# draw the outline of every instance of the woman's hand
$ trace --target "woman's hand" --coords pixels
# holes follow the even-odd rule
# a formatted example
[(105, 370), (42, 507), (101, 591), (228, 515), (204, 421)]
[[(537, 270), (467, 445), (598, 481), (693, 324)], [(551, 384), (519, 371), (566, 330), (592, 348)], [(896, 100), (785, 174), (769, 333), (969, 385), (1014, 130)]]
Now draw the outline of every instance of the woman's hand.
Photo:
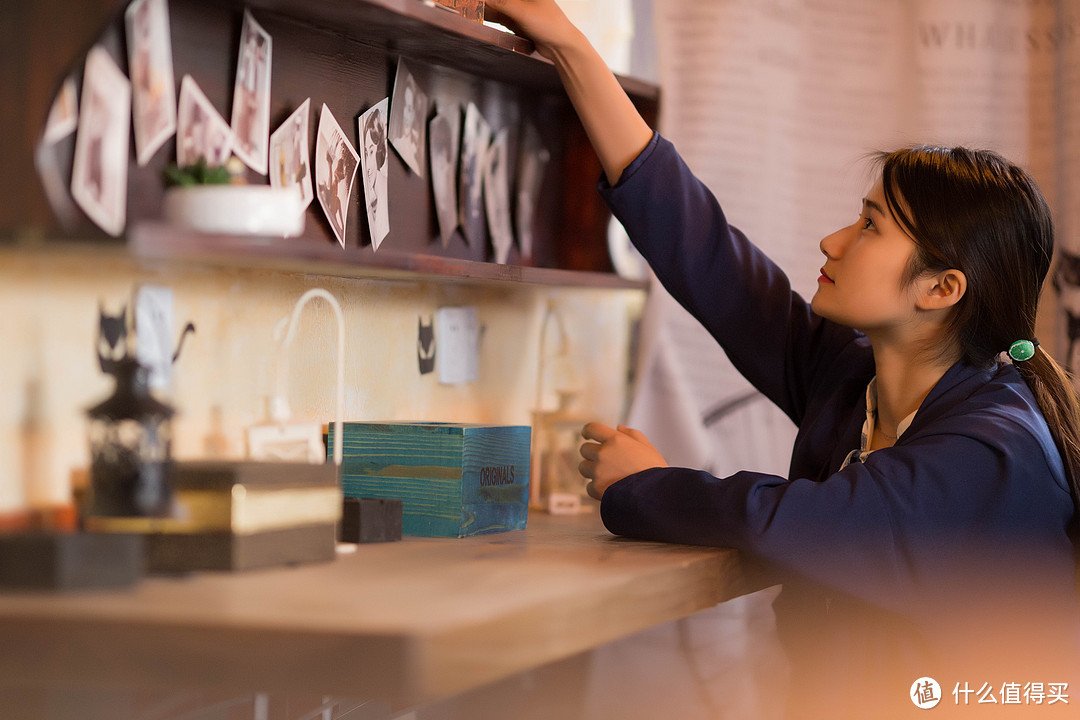
[(586, 38), (569, 20), (554, 0), (487, 0), (485, 14), (492, 20), (500, 22), (532, 39), (541, 55), (552, 61), (576, 110), (610, 184), (615, 185), (626, 167), (648, 144), (654, 135), (603, 60)]
[(614, 429), (601, 423), (592, 422), (583, 426), (582, 435), (587, 441), (581, 446), (580, 453), (584, 459), (579, 466), (580, 473), (590, 480), (586, 488), (591, 497), (599, 500), (608, 487), (631, 474), (654, 467), (667, 467), (667, 463), (658, 451), (640, 431), (621, 425)]
[(539, 54), (553, 61), (558, 48), (576, 38), (578, 32), (554, 0), (488, 0), (485, 4), (485, 19), (500, 23), (508, 27), (518, 34), (527, 37), (533, 41)]

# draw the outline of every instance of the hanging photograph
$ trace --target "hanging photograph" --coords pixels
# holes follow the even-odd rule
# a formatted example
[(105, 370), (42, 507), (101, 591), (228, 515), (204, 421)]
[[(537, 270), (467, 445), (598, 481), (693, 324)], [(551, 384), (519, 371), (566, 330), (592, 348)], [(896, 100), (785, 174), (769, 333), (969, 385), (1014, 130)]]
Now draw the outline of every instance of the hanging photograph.
[(508, 130), (501, 130), (488, 150), (484, 179), (484, 195), (491, 238), (495, 253), (496, 262), (503, 264), (507, 262), (513, 243), (513, 235), (510, 217), (508, 173)]
[(536, 209), (545, 170), (550, 159), (550, 153), (543, 145), (537, 130), (531, 123), (525, 123), (519, 155), (515, 202), (516, 237), (523, 257), (531, 258), (533, 254), (533, 238)]
[(168, 6), (166, 0), (135, 0), (125, 11), (126, 31), (129, 65), (132, 87), (133, 118), (137, 163), (142, 167), (176, 130), (176, 102)]
[(305, 210), (310, 204), (313, 197), (309, 157), (309, 132), (310, 98), (304, 101), (270, 137), (269, 148), (270, 163), (269, 174), (271, 186), (276, 188), (295, 187), (301, 198), (301, 205)]
[(42, 140), (46, 144), (53, 144), (66, 137), (75, 131), (78, 121), (77, 92), (74, 78), (68, 76), (64, 81), (54, 100), (47, 118)]
[(441, 110), (432, 120), (428, 131), (432, 188), (442, 245), (447, 246), (458, 224), (458, 208), (456, 187), (457, 179), (457, 164), (460, 141), (460, 109), (455, 105), (447, 110)]
[(96, 45), (88, 52), (85, 63), (82, 95), (72, 172), (71, 190), (73, 198), (88, 216), (105, 232), (117, 236), (123, 232), (126, 220), (128, 152), (131, 106), (131, 84), (105, 49)]
[(209, 167), (222, 166), (231, 155), (233, 142), (233, 134), (228, 124), (212, 105), (190, 75), (186, 75), (182, 78), (178, 104), (177, 165), (183, 168), (195, 164), (202, 158)]
[(387, 115), (388, 99), (384, 99), (360, 116), (358, 121), (361, 149), (361, 161), (363, 180), (363, 193), (368, 223), (373, 249), (377, 250), (389, 232), (388, 175)]
[(269, 132), (269, 116), (272, 44), (271, 36), (258, 24), (249, 12), (245, 9), (233, 98), (231, 125), (235, 139), (233, 152), (252, 170), (263, 175), (267, 175), (267, 140)]
[(346, 221), (352, 185), (359, 162), (359, 157), (327, 106), (323, 103), (318, 127), (314, 165), (315, 169), (316, 191), (321, 205), (341, 247), (345, 248)]
[(461, 173), (459, 187), (460, 223), (470, 245), (484, 244), (485, 239), (485, 223), (483, 193), (483, 182), (487, 151), (491, 132), (490, 127), (474, 104), (470, 103), (465, 112), (461, 152)]
[(426, 128), (428, 101), (426, 94), (421, 90), (414, 77), (407, 69), (403, 61), (398, 61), (391, 107), (391, 115), (389, 125), (389, 139), (403, 160), (416, 175), (423, 176), (426, 163), (425, 147), (426, 143)]

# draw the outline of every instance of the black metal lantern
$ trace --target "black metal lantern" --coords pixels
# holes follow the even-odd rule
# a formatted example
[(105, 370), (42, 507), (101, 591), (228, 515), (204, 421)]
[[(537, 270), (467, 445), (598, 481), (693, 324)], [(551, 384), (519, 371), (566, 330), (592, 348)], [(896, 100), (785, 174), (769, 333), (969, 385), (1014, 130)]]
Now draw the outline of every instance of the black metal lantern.
[(154, 398), (150, 393), (147, 381), (148, 371), (133, 358), (126, 356), (115, 362), (111, 370), (117, 383), (112, 396), (88, 410), (91, 459), (90, 479), (91, 499), (88, 514), (93, 516), (162, 517), (170, 515), (172, 506), (173, 468), (171, 457), (171, 419), (175, 412), (172, 407)]

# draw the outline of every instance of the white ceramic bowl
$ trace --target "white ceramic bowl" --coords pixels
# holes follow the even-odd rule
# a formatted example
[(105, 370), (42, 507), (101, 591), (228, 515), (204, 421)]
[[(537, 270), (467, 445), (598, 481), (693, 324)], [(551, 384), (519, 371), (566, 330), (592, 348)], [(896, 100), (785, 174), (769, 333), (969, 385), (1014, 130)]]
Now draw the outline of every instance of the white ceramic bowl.
[(303, 233), (305, 214), (299, 191), (294, 188), (278, 188), (255, 185), (197, 185), (172, 187), (166, 190), (164, 197), (163, 215), (168, 222), (202, 232), (216, 233), (290, 237)]

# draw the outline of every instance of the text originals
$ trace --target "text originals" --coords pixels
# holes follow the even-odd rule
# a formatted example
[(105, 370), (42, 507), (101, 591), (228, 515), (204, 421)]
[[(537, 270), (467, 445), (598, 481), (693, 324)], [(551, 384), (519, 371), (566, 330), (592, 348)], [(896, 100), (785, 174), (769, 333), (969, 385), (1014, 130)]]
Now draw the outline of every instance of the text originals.
[(515, 474), (513, 465), (504, 465), (500, 466), (485, 466), (480, 469), (480, 487), (508, 485), (514, 484)]

